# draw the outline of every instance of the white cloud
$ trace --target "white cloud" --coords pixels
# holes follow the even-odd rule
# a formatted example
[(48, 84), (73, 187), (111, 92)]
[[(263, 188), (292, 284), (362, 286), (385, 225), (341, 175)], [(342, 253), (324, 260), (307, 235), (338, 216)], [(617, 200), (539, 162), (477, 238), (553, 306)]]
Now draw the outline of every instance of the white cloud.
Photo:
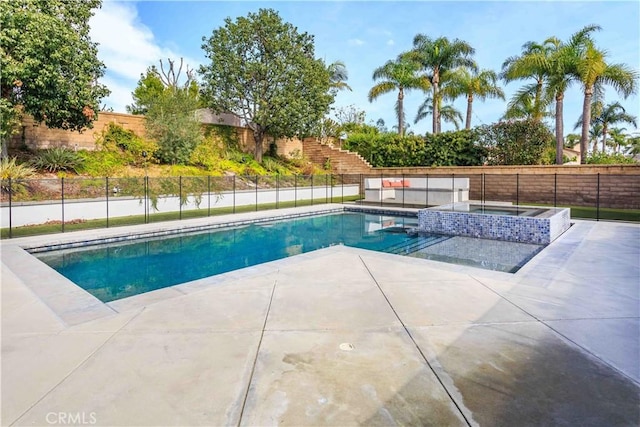
[(192, 70), (198, 67), (197, 61), (187, 57), (167, 47), (160, 46), (154, 38), (153, 32), (139, 19), (135, 4), (112, 2), (105, 2), (89, 21), (91, 40), (98, 43), (98, 57), (106, 66), (106, 75), (101, 80), (113, 93), (102, 101), (117, 112), (124, 112), (126, 105), (132, 103), (131, 93), (135, 88), (140, 75), (144, 73), (149, 66), (158, 65), (161, 58), (166, 63), (166, 58), (177, 59), (184, 57), (185, 62)]
[(395, 41), (393, 39), (389, 39), (386, 43), (388, 46), (392, 46), (395, 45)]
[(366, 43), (362, 40), (355, 38), (357, 39), (350, 39), (348, 40), (348, 44), (351, 46), (361, 46), (365, 44)]

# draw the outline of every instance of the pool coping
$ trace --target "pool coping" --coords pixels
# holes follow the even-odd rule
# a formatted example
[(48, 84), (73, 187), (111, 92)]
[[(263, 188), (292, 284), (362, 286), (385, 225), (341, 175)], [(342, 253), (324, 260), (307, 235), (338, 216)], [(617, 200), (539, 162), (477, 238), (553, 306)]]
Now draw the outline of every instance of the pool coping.
[(274, 271), (289, 260), (296, 260), (318, 251), (298, 255), (171, 286), (105, 303), (100, 300), (36, 258), (32, 253), (139, 239), (246, 225), (256, 223), (315, 215), (353, 211), (383, 214), (417, 216), (417, 210), (406, 208), (375, 208), (367, 206), (332, 204), (223, 215), (212, 217), (153, 223), (149, 224), (80, 231), (47, 235), (24, 237), (0, 241), (0, 249), (2, 253), (2, 263), (11, 271), (66, 325), (71, 326), (87, 322), (127, 310), (137, 308), (196, 291), (205, 287), (244, 277), (251, 277)]
[(326, 251), (345, 250), (385, 257), (400, 257), (407, 262), (430, 266), (449, 271), (462, 272), (509, 281), (533, 262), (547, 247), (540, 251), (515, 273), (509, 273), (456, 264), (392, 254), (344, 246), (326, 248), (187, 282), (108, 302), (103, 302), (32, 255), (31, 251), (53, 250), (183, 233), (246, 225), (253, 223), (348, 211), (387, 215), (417, 216), (419, 209), (411, 208), (363, 206), (352, 204), (326, 204), (313, 206), (222, 215), (213, 217), (155, 223), (95, 230), (87, 230), (58, 234), (26, 237), (0, 241), (2, 253), (2, 263), (10, 270), (66, 325), (73, 326), (132, 309), (137, 309), (169, 299), (186, 295), (213, 286), (231, 281), (277, 272), (280, 268), (303, 259), (320, 256)]

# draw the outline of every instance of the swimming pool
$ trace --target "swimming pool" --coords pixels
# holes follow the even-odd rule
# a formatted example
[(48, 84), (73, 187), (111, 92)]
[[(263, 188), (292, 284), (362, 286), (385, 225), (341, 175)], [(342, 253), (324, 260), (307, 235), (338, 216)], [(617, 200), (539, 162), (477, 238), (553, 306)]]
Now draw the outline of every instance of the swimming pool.
[(429, 249), (452, 238), (444, 235), (408, 232), (417, 228), (418, 220), (416, 216), (399, 216), (360, 212), (341, 212), (336, 213), (257, 223), (227, 228), (84, 247), (43, 252), (33, 254), (67, 278), (102, 301), (107, 302), (223, 273), (336, 245), (344, 245), (389, 253), (470, 265), (504, 271), (515, 271), (543, 247), (539, 245), (521, 246), (517, 259), (513, 259), (514, 249), (506, 242), (502, 242), (501, 250), (492, 251), (489, 259), (473, 260), (477, 247), (470, 254), (461, 249), (455, 255), (443, 248), (447, 255), (443, 258), (443, 252)]

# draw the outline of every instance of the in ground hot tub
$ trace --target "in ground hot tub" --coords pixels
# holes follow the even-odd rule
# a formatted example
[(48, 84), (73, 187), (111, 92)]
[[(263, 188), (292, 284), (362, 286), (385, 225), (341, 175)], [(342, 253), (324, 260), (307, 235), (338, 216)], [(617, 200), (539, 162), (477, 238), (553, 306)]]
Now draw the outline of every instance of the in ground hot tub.
[(460, 236), (465, 236), (526, 243), (549, 244), (570, 227), (570, 208), (546, 208), (527, 206), (481, 204), (469, 202), (462, 202), (419, 210), (418, 216), (418, 230), (424, 232)]

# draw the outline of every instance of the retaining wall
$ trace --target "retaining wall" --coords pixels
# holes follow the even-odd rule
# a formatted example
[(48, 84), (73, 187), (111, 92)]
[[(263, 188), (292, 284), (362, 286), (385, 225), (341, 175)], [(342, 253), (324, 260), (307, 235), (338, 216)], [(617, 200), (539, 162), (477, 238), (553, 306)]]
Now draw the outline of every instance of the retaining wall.
[(594, 206), (599, 202), (601, 206), (624, 209), (640, 209), (640, 165), (579, 165), (574, 166), (505, 166), (414, 168), (376, 168), (367, 176), (394, 175), (422, 175), (450, 177), (452, 175), (470, 177), (470, 200), (481, 200), (484, 186), (484, 200), (565, 205), (584, 206)]

